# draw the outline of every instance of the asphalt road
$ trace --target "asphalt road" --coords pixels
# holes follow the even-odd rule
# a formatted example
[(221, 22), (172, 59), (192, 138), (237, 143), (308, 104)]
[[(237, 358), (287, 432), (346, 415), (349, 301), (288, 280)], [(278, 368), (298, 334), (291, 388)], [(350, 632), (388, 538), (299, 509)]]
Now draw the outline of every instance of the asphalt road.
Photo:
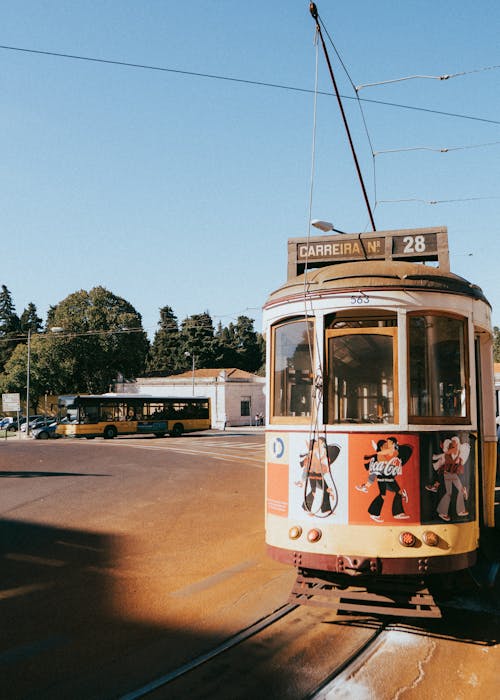
[[(266, 557), (264, 546), (264, 435), (232, 432), (160, 439), (148, 437), (85, 441), (68, 440), (44, 441), (10, 439), (0, 444), (0, 698), (11, 700), (108, 700), (121, 697), (212, 648), (285, 603), (296, 573)], [(328, 697), (360, 700), (474, 698), (487, 700), (496, 696), (499, 647), (498, 616), (467, 602), (449, 610), (443, 620), (418, 622), (401, 634), (393, 628), (358, 669), (350, 670)], [(210, 670), (152, 694), (156, 698), (235, 697), (300, 698), (342, 658), (371, 625), (303, 606), (285, 625), (282, 632), (271, 629), (262, 640), (242, 648)]]
[(285, 602), (294, 573), (265, 557), (263, 529), (264, 459), (263, 435), (205, 434), (174, 439), (147, 438), (83, 441), (8, 441), (0, 444), (0, 548), (2, 567), (0, 594), (0, 634), (1, 698), (113, 698), (226, 638)]

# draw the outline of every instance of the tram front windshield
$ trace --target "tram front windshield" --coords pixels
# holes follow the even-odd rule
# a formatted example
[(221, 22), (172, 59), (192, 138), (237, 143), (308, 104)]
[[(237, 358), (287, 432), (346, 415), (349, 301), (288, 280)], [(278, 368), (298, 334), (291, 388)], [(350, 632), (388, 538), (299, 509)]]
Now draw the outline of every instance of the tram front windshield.
[(346, 422), (369, 423), (394, 422), (394, 386), (393, 373), (394, 357), (392, 333), (385, 334), (360, 332), (340, 333), (329, 338), (328, 348), (330, 389), (329, 394), (329, 410), (328, 423)]

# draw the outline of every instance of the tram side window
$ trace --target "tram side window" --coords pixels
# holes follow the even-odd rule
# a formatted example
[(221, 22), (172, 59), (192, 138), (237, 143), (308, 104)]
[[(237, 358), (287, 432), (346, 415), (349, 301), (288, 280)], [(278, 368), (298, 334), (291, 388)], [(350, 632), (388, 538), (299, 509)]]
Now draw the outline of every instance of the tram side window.
[(273, 416), (302, 417), (307, 417), (311, 415), (312, 396), (312, 359), (314, 355), (314, 326), (313, 321), (295, 320), (275, 327), (273, 336), (274, 344), (273, 385)]
[(396, 421), (395, 358), (396, 329), (388, 328), (370, 329), (327, 331), (328, 365), (328, 389), (327, 422), (331, 424), (338, 423), (392, 423)]
[(466, 378), (468, 373), (467, 360), (467, 342), (466, 319), (441, 315), (409, 315), (409, 367), (410, 419), (434, 418), (441, 420), (466, 418), (468, 411), (468, 388)]

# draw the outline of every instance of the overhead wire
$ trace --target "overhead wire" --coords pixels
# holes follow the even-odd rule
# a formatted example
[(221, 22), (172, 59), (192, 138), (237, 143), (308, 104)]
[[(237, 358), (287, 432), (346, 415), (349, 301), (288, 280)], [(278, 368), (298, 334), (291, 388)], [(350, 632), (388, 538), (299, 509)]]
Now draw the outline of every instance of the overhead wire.
[(476, 197), (468, 197), (437, 200), (427, 200), (419, 198), (387, 199), (389, 200), (379, 200), (379, 204), (398, 203), (414, 202), (429, 205), (434, 205), (446, 203), (454, 203), (485, 200), (496, 200), (500, 199), (500, 196), (478, 196)]
[(441, 153), (446, 153), (454, 151), (472, 149), (495, 146), (496, 145), (500, 145), (500, 141), (496, 141), (487, 143), (467, 145), (447, 147), (418, 146), (379, 150), (374, 152), (375, 156), (392, 153), (415, 151), (429, 151)]
[(444, 81), (458, 77), (462, 77), (470, 74), (499, 69), (500, 65), (496, 65), (494, 66), (489, 66), (450, 74), (434, 75), (425, 75), (419, 74), (381, 81), (362, 84), (355, 87), (355, 88), (358, 93), (361, 89), (390, 84), (417, 79), (429, 79), (433, 80)]
[[(123, 61), (50, 51), (7, 45), (0, 45), (0, 50), (74, 60), (121, 67), (155, 71), (193, 77), (224, 81), (260, 87), (265, 87), (296, 92), (312, 94), (314, 90), (302, 87), (270, 82), (253, 80), (218, 74), (213, 74), (146, 64)], [(472, 115), (467, 115), (411, 105), (346, 95), (340, 95), (344, 100), (359, 100), (367, 103), (439, 115), (500, 125), (500, 120), (496, 120)], [(318, 95), (332, 97), (332, 92), (318, 90)]]
[(491, 66), (458, 73), (439, 76), (428, 76), (418, 75), (395, 79), (391, 81), (384, 81), (356, 86), (355, 85), (343, 60), (321, 18), (319, 20), (356, 95), (364, 128), (371, 151), (373, 168), (373, 182), (375, 202), (374, 211), (379, 204), (410, 202), (420, 202), (428, 205), (492, 199), (499, 199), (500, 197), (492, 196), (459, 198), (443, 200), (428, 200), (416, 198), (393, 200), (378, 200), (377, 189), (377, 180), (376, 157), (381, 154), (419, 150), (430, 150), (445, 153), (456, 150), (462, 150), (499, 145), (499, 141), (482, 144), (444, 148), (416, 147), (375, 151), (369, 132), (364, 112), (359, 97), (359, 92), (361, 88), (416, 78), (430, 78), (444, 80), (474, 73), (500, 68), (500, 66)]

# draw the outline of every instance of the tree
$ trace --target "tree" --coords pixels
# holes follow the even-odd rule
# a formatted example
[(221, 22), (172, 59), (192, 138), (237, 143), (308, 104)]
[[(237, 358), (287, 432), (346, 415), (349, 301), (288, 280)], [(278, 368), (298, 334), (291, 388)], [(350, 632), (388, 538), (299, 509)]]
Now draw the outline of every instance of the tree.
[(141, 316), (128, 301), (115, 295), (101, 285), (88, 291), (82, 290), (71, 294), (50, 310), (50, 325), (65, 329), (59, 336), (46, 334), (41, 353), (52, 358), (52, 362), (58, 369), (58, 380), (55, 387), (57, 391), (99, 393), (106, 392), (119, 375), (128, 378), (133, 378), (143, 372), (149, 345), (146, 335), (142, 328)]
[(11, 294), (6, 285), (2, 285), (0, 293), (0, 372), (3, 370), (6, 363), (13, 351), (19, 341), (18, 337), (20, 330), (20, 322), (15, 310)]
[(43, 323), (41, 318), (37, 314), (37, 310), (35, 304), (30, 302), (27, 307), (23, 312), (20, 318), (20, 327), (23, 332), (27, 332), (29, 330), (33, 333), (37, 333), (41, 331)]
[(223, 327), (221, 322), (219, 322), (215, 337), (216, 342), (215, 345), (216, 351), (215, 366), (223, 368), (237, 367), (238, 359), (236, 349), (235, 328), (233, 323), (230, 323), (228, 327)]
[[(72, 372), (73, 364), (70, 358), (63, 359), (62, 364), (54, 362), (50, 352), (47, 352), (47, 336), (34, 334), (31, 339), (30, 348), (30, 402), (29, 413), (36, 413), (39, 400), (46, 393), (55, 393), (65, 391), (62, 379)], [(5, 392), (13, 392), (25, 395), (27, 382), (27, 360), (28, 352), (26, 343), (19, 343), (6, 363), (4, 372), (0, 377), (0, 391)]]
[(147, 360), (146, 373), (149, 375), (158, 375), (167, 376), (183, 370), (184, 358), (180, 356), (178, 320), (170, 306), (165, 306), (160, 309), (160, 320), (158, 324), (159, 328), (156, 332)]
[(214, 366), (217, 354), (213, 323), (210, 315), (208, 311), (201, 314), (196, 314), (189, 317), (184, 320), (181, 325), (180, 340), (180, 356), (183, 361), (183, 369), (187, 371), (192, 365), (192, 358), (195, 357), (195, 366), (198, 368), (209, 368)]
[(259, 339), (259, 334), (255, 332), (253, 324), (254, 320), (246, 316), (239, 316), (237, 320), (236, 324), (230, 323), (228, 327), (223, 328), (220, 323), (216, 334), (217, 346), (217, 366), (228, 367), (236, 367), (251, 372), (256, 372), (261, 368), (263, 361), (262, 343)]
[(236, 349), (239, 360), (238, 367), (250, 372), (255, 372), (261, 367), (263, 360), (262, 353), (257, 334), (254, 329), (254, 320), (246, 316), (239, 316), (234, 330), (234, 334), (236, 343)]

